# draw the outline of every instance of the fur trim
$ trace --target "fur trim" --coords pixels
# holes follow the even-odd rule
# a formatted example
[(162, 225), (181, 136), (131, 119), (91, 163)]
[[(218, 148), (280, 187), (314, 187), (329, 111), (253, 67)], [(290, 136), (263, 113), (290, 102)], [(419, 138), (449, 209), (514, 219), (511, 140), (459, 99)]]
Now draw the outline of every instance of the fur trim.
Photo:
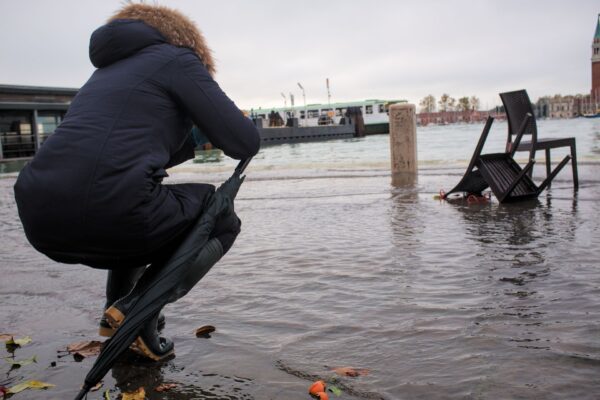
[(159, 31), (167, 40), (171, 44), (176, 46), (189, 48), (197, 54), (208, 71), (213, 77), (216, 71), (211, 49), (207, 45), (203, 35), (192, 20), (178, 11), (164, 6), (143, 4), (139, 3), (131, 3), (126, 5), (109, 19), (108, 22), (118, 19), (131, 19), (140, 20)]

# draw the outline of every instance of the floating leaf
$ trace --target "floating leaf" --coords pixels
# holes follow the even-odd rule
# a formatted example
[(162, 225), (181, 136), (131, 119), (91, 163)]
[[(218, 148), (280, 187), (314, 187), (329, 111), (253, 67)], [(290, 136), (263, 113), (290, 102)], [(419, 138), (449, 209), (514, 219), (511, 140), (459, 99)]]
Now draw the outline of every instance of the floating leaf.
[(122, 393), (122, 397), (121, 400), (145, 400), (145, 390), (143, 387), (139, 387), (135, 392), (132, 392)]
[(106, 390), (105, 391), (103, 395), (104, 400), (111, 400), (110, 393), (109, 395), (109, 391), (108, 389)]
[(90, 389), (90, 391), (94, 392), (99, 390), (103, 385), (103, 382), (101, 381), (99, 382), (98, 382), (95, 386)]
[(0, 334), (0, 341), (6, 342), (7, 341), (13, 338), (14, 335), (10, 334)]
[(74, 356), (76, 360), (81, 361), (83, 358), (91, 356), (97, 356), (100, 352), (102, 348), (103, 342), (97, 341), (85, 341), (81, 342), (76, 342), (68, 345), (66, 351)]
[(177, 387), (177, 384), (173, 383), (164, 383), (158, 386), (154, 389), (156, 392), (160, 392), (169, 391), (169, 390)]
[(18, 347), (23, 346), (31, 342), (32, 341), (31, 337), (27, 336), (17, 339), (11, 336), (8, 340), (4, 341), (7, 346), (13, 346)]
[(196, 329), (195, 335), (199, 338), (202, 337), (206, 338), (210, 338), (210, 333), (214, 332), (216, 329), (215, 327), (210, 325), (206, 325)]
[(336, 368), (333, 368), (333, 371), (337, 373), (338, 375), (342, 376), (355, 377), (369, 374), (369, 370), (367, 369), (357, 369), (350, 367), (340, 367)]
[(45, 389), (55, 387), (55, 385), (39, 381), (30, 380), (25, 382), (18, 384), (8, 389), (8, 393), (15, 394), (23, 391), (27, 389)]
[(333, 393), (337, 396), (341, 396), (342, 394), (342, 390), (337, 387), (333, 385), (329, 384), (327, 388), (327, 389)]
[(11, 358), (5, 358), (5, 361), (13, 365), (13, 367), (19, 368), (20, 367), (28, 365), (37, 362), (36, 357), (35, 355), (27, 359), (19, 361), (18, 361)]

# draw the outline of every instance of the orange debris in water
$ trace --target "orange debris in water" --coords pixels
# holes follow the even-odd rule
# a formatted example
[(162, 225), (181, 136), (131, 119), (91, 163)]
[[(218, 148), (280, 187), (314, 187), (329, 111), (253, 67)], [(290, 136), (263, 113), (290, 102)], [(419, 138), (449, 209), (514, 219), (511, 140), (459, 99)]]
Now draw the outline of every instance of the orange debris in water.
[(329, 400), (329, 397), (327, 393), (325, 392), (320, 392), (316, 393), (316, 398), (320, 400)]
[(316, 396), (320, 393), (324, 393), (326, 389), (326, 385), (324, 381), (320, 380), (317, 380), (319, 381), (315, 381), (310, 387), (309, 390), (309, 394), (313, 395), (311, 396)]

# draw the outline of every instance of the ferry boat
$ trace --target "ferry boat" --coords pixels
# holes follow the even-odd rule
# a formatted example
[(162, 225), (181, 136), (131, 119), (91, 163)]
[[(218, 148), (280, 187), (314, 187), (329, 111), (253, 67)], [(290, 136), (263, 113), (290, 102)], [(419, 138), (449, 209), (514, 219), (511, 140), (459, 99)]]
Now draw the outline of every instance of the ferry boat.
[(292, 118), (298, 118), (300, 127), (309, 127), (327, 125), (338, 125), (349, 107), (357, 107), (361, 110), (365, 126), (365, 134), (389, 133), (389, 105), (397, 103), (406, 103), (406, 100), (391, 100), (369, 99), (362, 101), (342, 102), (326, 104), (308, 104), (305, 106), (281, 107), (250, 109), (250, 116), (253, 118), (260, 118), (267, 120), (272, 112), (278, 113), (284, 120)]

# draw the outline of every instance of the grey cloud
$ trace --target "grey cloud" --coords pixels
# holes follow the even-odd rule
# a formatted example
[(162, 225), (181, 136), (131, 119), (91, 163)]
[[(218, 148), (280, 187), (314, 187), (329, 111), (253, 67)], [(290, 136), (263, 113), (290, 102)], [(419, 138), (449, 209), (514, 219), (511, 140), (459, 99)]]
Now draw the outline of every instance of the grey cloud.
[[(563, 1), (519, 1), (515, 0), (479, 1), (340, 1), (254, 1), (232, 0), (225, 2), (183, 0), (165, 1), (159, 3), (177, 8), (192, 17), (204, 32), (219, 62), (217, 79), (229, 95), (242, 107), (281, 105), (281, 93), (294, 92), (297, 99), (302, 98), (295, 82), (301, 81), (305, 87), (309, 102), (326, 101), (325, 77), (331, 79), (334, 101), (380, 97), (405, 98), (414, 102), (430, 93), (438, 96), (445, 92), (454, 96), (477, 95), (490, 107), (499, 102), (497, 92), (526, 86), (533, 98), (546, 94), (588, 92), (591, 84), (590, 62), (592, 37), (599, 9), (596, 2), (589, 0), (578, 1), (577, 6)], [(0, 83), (70, 86), (81, 86), (93, 70), (87, 58), (88, 35), (121, 5), (120, 1), (83, 1), (69, 0), (45, 1), (24, 0), (0, 2), (3, 23), (0, 27)]]

